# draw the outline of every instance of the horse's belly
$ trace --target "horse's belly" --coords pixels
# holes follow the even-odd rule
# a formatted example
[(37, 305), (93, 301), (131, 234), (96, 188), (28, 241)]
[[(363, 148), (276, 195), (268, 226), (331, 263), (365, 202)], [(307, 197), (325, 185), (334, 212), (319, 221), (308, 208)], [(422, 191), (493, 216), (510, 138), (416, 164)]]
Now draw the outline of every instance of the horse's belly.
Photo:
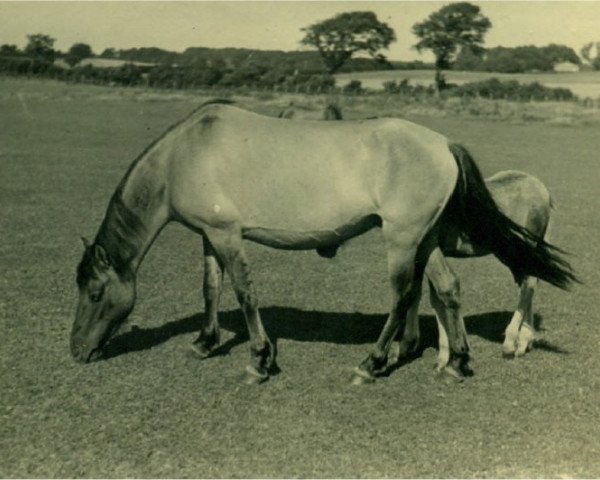
[(257, 243), (275, 248), (294, 250), (314, 249), (320, 247), (338, 245), (348, 239), (359, 235), (377, 226), (381, 226), (379, 216), (373, 215), (366, 216), (354, 219), (333, 229), (317, 230), (297, 230), (257, 227), (243, 228), (243, 237)]

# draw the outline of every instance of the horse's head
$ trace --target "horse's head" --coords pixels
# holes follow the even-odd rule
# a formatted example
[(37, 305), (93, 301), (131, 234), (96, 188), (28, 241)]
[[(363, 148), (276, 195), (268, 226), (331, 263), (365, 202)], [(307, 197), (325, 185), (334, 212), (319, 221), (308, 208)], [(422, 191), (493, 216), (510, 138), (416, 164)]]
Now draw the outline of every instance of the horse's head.
[(135, 299), (135, 283), (133, 274), (118, 273), (113, 266), (107, 253), (101, 245), (97, 244), (90, 245), (84, 240), (85, 250), (77, 271), (77, 283), (79, 291), (79, 299), (70, 339), (71, 353), (76, 360), (83, 362), (88, 362), (101, 356), (103, 346), (127, 317), (133, 308)]

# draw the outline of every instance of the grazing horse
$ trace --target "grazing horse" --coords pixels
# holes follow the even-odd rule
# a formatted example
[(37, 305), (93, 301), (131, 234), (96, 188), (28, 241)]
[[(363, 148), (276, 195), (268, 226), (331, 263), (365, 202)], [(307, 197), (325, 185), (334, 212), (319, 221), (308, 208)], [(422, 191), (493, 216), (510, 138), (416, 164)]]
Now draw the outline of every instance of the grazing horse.
[[(303, 111), (294, 106), (293, 102), (278, 114), (278, 118), (292, 119), (313, 120), (319, 119), (315, 116), (315, 112), (309, 111)], [(331, 103), (328, 103), (323, 111), (322, 120), (342, 120), (342, 115), (339, 107)]]
[[(534, 176), (518, 171), (502, 171), (486, 179), (486, 184), (496, 203), (509, 218), (529, 231), (538, 238), (548, 241), (552, 203), (550, 193), (544, 184)], [(532, 305), (534, 290), (538, 282), (537, 278), (513, 271), (513, 275), (520, 288), (519, 302), (510, 322), (505, 331), (505, 338), (502, 348), (504, 355), (508, 357), (523, 355), (530, 349), (535, 338), (535, 330)], [(440, 246), (444, 256), (458, 258), (478, 257), (487, 255), (492, 252), (474, 244), (454, 226), (447, 225), (440, 232)], [(405, 330), (396, 350), (390, 357), (403, 357), (416, 350), (419, 344), (418, 301), (414, 307), (408, 312)], [(439, 341), (438, 365), (444, 365), (449, 354), (447, 335), (438, 317)], [(447, 267), (431, 256), (425, 270), (426, 277), (431, 278)], [(436, 317), (443, 313), (436, 309)], [(435, 307), (433, 299), (431, 304)]]
[[(385, 238), (392, 297), (391, 310), (378, 340), (365, 360), (355, 369), (352, 383), (371, 382), (386, 363), (390, 345), (403, 324), (407, 312), (419, 297), (425, 268), (430, 256), (438, 253), (441, 214), (477, 245), (488, 249), (519, 275), (532, 275), (565, 289), (574, 277), (568, 265), (548, 245), (505, 216), (495, 205), (476, 165), (464, 147), (449, 143), (445, 137), (424, 127), (397, 118), (338, 122), (288, 121), (252, 113), (225, 101), (210, 101), (197, 109), (155, 141), (134, 161), (115, 190), (93, 243), (87, 242), (77, 272), (79, 299), (70, 339), (71, 353), (76, 360), (85, 362), (101, 357), (104, 345), (134, 308), (136, 271), (156, 236), (169, 221), (177, 221), (203, 236), (205, 261), (205, 297), (207, 321), (194, 345), (207, 356), (219, 345), (217, 310), (223, 270), (228, 273), (245, 318), (250, 338), (250, 361), (243, 379), (248, 383), (264, 382), (275, 367), (275, 350), (264, 329), (258, 309), (258, 302), (242, 240), (246, 239), (278, 249), (313, 249), (335, 245), (379, 226)], [(450, 357), (446, 369), (459, 374), (469, 357), (465, 329), (458, 317), (441, 318), (448, 335)], [(439, 295), (440, 302), (451, 308), (454, 294)], [(443, 276), (436, 280), (440, 291), (452, 282)]]

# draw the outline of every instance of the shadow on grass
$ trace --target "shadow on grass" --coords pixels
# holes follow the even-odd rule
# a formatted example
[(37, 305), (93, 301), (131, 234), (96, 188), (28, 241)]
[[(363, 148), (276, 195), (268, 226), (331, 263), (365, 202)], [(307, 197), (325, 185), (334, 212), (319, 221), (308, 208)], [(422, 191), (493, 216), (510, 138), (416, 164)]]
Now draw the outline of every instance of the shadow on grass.
[[(368, 344), (376, 341), (382, 329), (386, 315), (308, 311), (284, 307), (266, 307), (261, 309), (261, 318), (271, 340), (276, 343), (279, 338), (305, 342), (321, 342), (341, 344)], [(130, 352), (145, 350), (161, 344), (173, 337), (198, 331), (203, 321), (203, 312), (185, 318), (169, 322), (159, 327), (146, 329), (135, 327), (130, 331), (112, 339), (105, 348), (104, 358), (108, 359)], [(499, 343), (503, 341), (504, 331), (512, 316), (512, 311), (498, 311), (464, 317), (468, 334), (478, 336), (492, 342)], [(248, 335), (246, 325), (240, 310), (220, 312), (219, 318), (221, 327), (234, 333), (233, 337), (227, 340), (216, 349), (213, 355), (224, 355), (229, 353), (234, 347), (248, 341)], [(429, 347), (437, 348), (437, 328), (435, 317), (428, 315), (421, 315), (419, 319), (421, 332), (421, 344), (416, 356)], [(544, 340), (536, 344), (538, 348), (554, 353), (568, 353)], [(537, 318), (537, 325), (541, 324), (541, 319)]]

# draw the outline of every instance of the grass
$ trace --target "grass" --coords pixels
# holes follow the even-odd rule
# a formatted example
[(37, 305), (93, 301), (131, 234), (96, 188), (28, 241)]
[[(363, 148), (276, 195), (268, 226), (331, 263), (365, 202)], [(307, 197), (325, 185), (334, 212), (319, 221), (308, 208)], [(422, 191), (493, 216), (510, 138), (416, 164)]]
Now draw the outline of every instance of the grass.
[[(553, 241), (574, 254), (569, 258), (586, 284), (567, 294), (541, 284), (534, 302), (543, 320), (540, 346), (522, 359), (507, 362), (500, 355), (501, 332), (509, 320), (518, 295), (509, 273), (492, 258), (451, 262), (462, 280), (464, 312), (474, 354), (475, 376), (460, 385), (441, 382), (431, 374), (436, 354), (434, 320), (425, 300), (422, 315), (425, 337), (424, 353), (373, 385), (358, 388), (348, 385), (351, 369), (364, 357), (382, 325), (389, 302), (382, 241), (377, 231), (350, 242), (335, 260), (325, 261), (312, 252), (285, 252), (247, 245), (267, 330), (278, 346), (281, 373), (260, 387), (248, 388), (237, 383), (249, 354), (242, 319), (228, 282), (222, 299), (223, 353), (202, 363), (186, 354), (202, 314), (200, 238), (176, 224), (168, 227), (155, 242), (138, 274), (138, 304), (107, 360), (83, 366), (74, 363), (68, 353), (68, 339), (76, 296), (73, 272), (81, 254), (80, 235), (94, 236), (111, 194), (132, 159), (161, 132), (204, 99), (190, 95), (165, 95), (48, 83), (4, 81), (0, 83), (0, 106), (3, 122), (0, 146), (0, 210), (3, 240), (0, 244), (0, 371), (0, 477), (481, 477), (599, 477), (600, 394), (599, 319), (597, 307), (600, 262), (598, 200), (600, 138), (594, 125), (566, 128), (538, 122), (514, 123), (409, 113), (405, 115), (468, 145), (486, 175), (515, 167), (539, 176), (551, 190), (556, 204)], [(349, 116), (381, 113), (374, 105), (357, 99), (342, 106)], [(275, 112), (289, 97), (268, 100), (243, 99), (255, 108)]]
[[(596, 98), (600, 97), (600, 72), (548, 73), (536, 73), (510, 74), (490, 72), (477, 72), (449, 71), (445, 73), (447, 82), (458, 84), (480, 81), (495, 77), (501, 80), (516, 80), (522, 83), (538, 82), (546, 86), (568, 88), (576, 95), (583, 97)], [(352, 80), (360, 80), (363, 87), (376, 90), (383, 88), (383, 83), (387, 81), (400, 81), (408, 78), (411, 84), (421, 84), (425, 85), (433, 83), (434, 75), (434, 70), (411, 70), (404, 71), (394, 70), (390, 71), (356, 72), (352, 73), (336, 74), (337, 85), (344, 85)]]

